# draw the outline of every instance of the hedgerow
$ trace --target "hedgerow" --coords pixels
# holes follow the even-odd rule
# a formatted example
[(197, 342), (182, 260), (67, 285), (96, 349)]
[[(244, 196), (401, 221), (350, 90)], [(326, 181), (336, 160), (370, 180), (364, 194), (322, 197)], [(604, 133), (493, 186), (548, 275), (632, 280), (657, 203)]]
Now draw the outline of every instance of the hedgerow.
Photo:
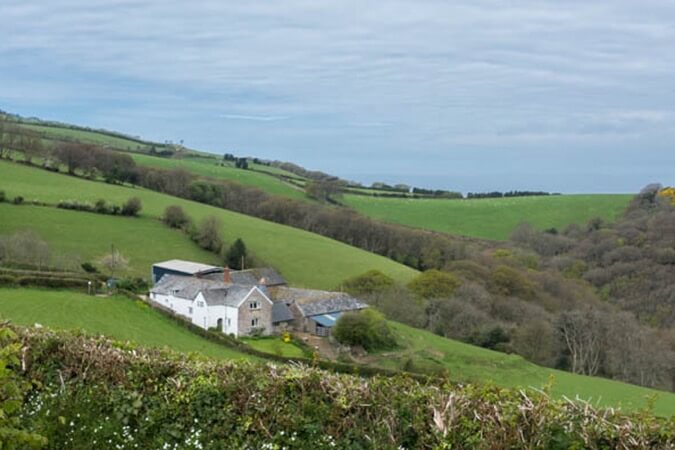
[(49, 448), (151, 448), (212, 449), (264, 448), (273, 449), (371, 448), (488, 449), (522, 448), (535, 449), (589, 448), (593, 449), (668, 448), (675, 447), (675, 420), (656, 417), (647, 410), (630, 414), (610, 409), (600, 410), (584, 403), (551, 399), (545, 392), (509, 390), (487, 385), (457, 385), (444, 380), (422, 383), (407, 376), (361, 378), (353, 375), (338, 374), (300, 365), (259, 364), (247, 362), (221, 362), (154, 349), (144, 349), (98, 337), (22, 328), (15, 329), (24, 351), (21, 365), (17, 364), (15, 370), (34, 384), (23, 405), (20, 426), (49, 439)]

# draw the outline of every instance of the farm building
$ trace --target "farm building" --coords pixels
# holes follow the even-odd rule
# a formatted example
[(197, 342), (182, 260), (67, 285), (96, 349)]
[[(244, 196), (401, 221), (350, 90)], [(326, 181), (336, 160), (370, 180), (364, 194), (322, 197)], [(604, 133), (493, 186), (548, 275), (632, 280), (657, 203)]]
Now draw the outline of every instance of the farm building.
[(224, 271), (219, 267), (193, 262), (175, 259), (153, 264), (152, 269), (152, 281), (154, 285), (165, 275), (203, 276)]
[(278, 331), (294, 318), (284, 303), (276, 304), (266, 295), (266, 287), (259, 285), (242, 285), (188, 276), (167, 274), (150, 290), (150, 300), (160, 306), (169, 310), (204, 329), (215, 328), (225, 333), (237, 336), (268, 335)]
[(286, 304), (293, 315), (295, 328), (299, 331), (309, 332), (321, 336), (329, 336), (337, 320), (344, 312), (357, 311), (368, 307), (368, 305), (352, 297), (346, 293), (316, 290), (282, 287), (269, 290), (271, 297), (277, 302), (282, 302)]
[(237, 271), (185, 261), (173, 260), (153, 265), (153, 280), (156, 284), (150, 291), (150, 301), (169, 310), (204, 329), (215, 328), (236, 336), (263, 335), (277, 333), (288, 328), (329, 337), (332, 328), (342, 313), (367, 308), (366, 304), (344, 293), (305, 289), (289, 288), (281, 275), (271, 268), (262, 268)]

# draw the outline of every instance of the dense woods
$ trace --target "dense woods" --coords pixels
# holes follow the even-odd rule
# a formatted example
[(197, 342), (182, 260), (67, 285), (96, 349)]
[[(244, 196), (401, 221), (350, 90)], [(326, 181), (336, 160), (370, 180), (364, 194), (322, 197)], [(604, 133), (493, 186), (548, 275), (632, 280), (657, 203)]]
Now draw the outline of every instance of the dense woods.
[(675, 336), (673, 304), (675, 297), (675, 260), (671, 257), (675, 249), (675, 208), (659, 186), (649, 186), (636, 196), (623, 217), (612, 226), (595, 219), (583, 227), (574, 225), (560, 232), (556, 230), (538, 231), (525, 224), (515, 230), (510, 243), (486, 251), (466, 253), (462, 259), (448, 262), (442, 271), (429, 270), (405, 287), (379, 273), (371, 272), (344, 282), (342, 287), (354, 294), (362, 296), (392, 319), (429, 330), (441, 335), (501, 351), (517, 353), (536, 363), (582, 374), (604, 376), (642, 385), (675, 390)]

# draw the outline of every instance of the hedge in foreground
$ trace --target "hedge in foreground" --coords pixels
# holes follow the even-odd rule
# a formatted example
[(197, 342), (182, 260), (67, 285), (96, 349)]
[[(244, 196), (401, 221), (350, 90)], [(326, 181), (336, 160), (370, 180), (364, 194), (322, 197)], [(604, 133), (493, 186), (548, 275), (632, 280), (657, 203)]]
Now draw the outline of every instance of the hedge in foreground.
[(611, 410), (597, 410), (587, 404), (553, 400), (545, 394), (501, 389), (493, 386), (422, 384), (407, 376), (362, 378), (351, 375), (336, 374), (305, 366), (220, 362), (158, 350), (142, 349), (106, 339), (42, 330), (17, 328), (17, 333), (24, 348), (22, 363), (14, 369), (35, 386), (24, 402), (20, 426), (48, 438), (50, 448), (168, 448), (195, 449), (282, 448), (317, 449), (326, 448), (371, 449), (405, 448), (464, 449), (526, 448), (531, 449), (604, 448), (673, 448), (675, 444), (675, 420), (658, 418), (647, 412), (626, 414)]

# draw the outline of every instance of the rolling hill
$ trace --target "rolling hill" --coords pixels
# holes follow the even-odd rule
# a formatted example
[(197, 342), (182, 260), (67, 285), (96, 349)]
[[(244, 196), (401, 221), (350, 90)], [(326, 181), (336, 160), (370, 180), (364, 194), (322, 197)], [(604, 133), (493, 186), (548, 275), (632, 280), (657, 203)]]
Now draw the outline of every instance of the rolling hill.
[[(601, 378), (587, 377), (537, 366), (516, 355), (508, 355), (458, 342), (390, 321), (401, 347), (395, 351), (369, 355), (369, 364), (392, 369), (401, 369), (408, 359), (416, 369), (443, 370), (447, 372), (451, 380), (466, 382), (489, 382), (503, 387), (540, 388), (547, 384), (551, 374), (554, 378), (552, 393), (555, 397), (582, 398), (603, 406), (622, 407), (628, 411), (646, 406), (649, 397), (655, 396), (655, 413), (666, 416), (675, 415), (675, 394), (657, 391)], [(226, 359), (251, 357), (211, 342), (191, 333), (142, 303), (122, 297), (99, 298), (73, 292), (32, 289), (0, 289), (0, 316), (21, 325), (32, 325), (36, 322), (56, 329), (78, 328), (94, 334), (102, 334), (120, 340), (130, 340), (142, 345), (156, 347), (169, 347), (180, 352), (196, 352), (215, 358)]]
[(378, 219), (403, 225), (454, 234), (494, 240), (505, 240), (520, 223), (527, 222), (539, 229), (556, 228), (560, 230), (571, 224), (584, 224), (593, 218), (599, 217), (609, 221), (615, 220), (626, 208), (632, 196), (628, 194), (593, 194), (580, 195), (543, 196), (461, 200), (380, 198), (376, 197), (345, 195), (342, 201), (362, 214)]
[[(414, 270), (385, 258), (315, 234), (221, 209), (139, 188), (135, 188), (96, 182), (13, 163), (2, 161), (0, 165), (0, 190), (4, 190), (8, 197), (22, 196), (29, 202), (35, 200), (54, 204), (62, 200), (77, 200), (93, 202), (103, 197), (108, 203), (121, 204), (131, 197), (139, 197), (143, 204), (141, 219), (157, 220), (168, 205), (180, 205), (197, 223), (209, 215), (215, 216), (222, 222), (224, 238), (228, 244), (240, 237), (259, 260), (276, 268), (294, 285), (315, 288), (333, 289), (345, 279), (372, 269), (378, 269), (396, 279), (409, 280), (416, 274)], [(103, 234), (119, 219), (112, 216), (102, 216), (101, 240), (109, 246), (110, 239)], [(77, 237), (74, 233), (71, 238), (76, 241)], [(149, 257), (158, 260), (162, 258)]]

